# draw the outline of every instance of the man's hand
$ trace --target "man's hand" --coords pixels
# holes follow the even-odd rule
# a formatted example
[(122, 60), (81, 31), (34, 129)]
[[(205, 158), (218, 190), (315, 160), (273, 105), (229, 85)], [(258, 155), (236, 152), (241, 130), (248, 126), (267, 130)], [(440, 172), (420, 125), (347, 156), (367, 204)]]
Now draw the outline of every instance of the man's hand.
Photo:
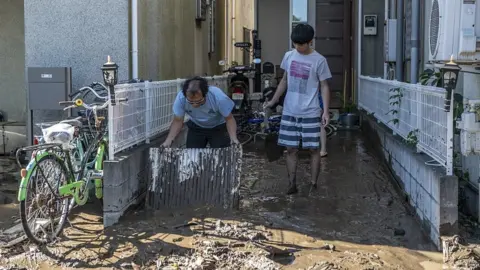
[(162, 145), (162, 147), (166, 148), (170, 148), (172, 144), (172, 140), (168, 139), (166, 139)]
[(238, 139), (239, 138), (231, 138), (232, 144), (237, 145), (241, 144), (240, 143)]
[(322, 115), (322, 124), (323, 126), (327, 126), (329, 124), (330, 120), (330, 116), (328, 111), (324, 111)]
[(269, 101), (267, 100), (263, 105), (264, 110), (268, 108), (272, 108), (275, 104), (276, 102), (273, 100)]

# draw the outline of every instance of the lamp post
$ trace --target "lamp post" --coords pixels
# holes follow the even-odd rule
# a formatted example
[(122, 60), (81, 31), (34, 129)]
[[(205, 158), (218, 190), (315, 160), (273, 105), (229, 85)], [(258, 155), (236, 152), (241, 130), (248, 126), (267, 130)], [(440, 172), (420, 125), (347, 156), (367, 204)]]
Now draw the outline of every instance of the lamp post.
[(447, 95), (445, 99), (445, 101), (444, 108), (446, 112), (449, 112), (451, 108), (451, 104), (453, 93), (453, 91), (456, 87), (458, 80), (458, 76), (459, 72), (461, 69), (453, 60), (453, 56), (451, 56), (450, 62), (446, 63), (441, 69), (441, 75), (442, 85), (447, 91)]
[(111, 61), (111, 57), (109, 55), (107, 58), (107, 62), (103, 65), (101, 69), (102, 69), (103, 77), (105, 85), (109, 88), (110, 97), (111, 101), (111, 105), (115, 105), (115, 92), (114, 88), (118, 81), (118, 65), (115, 63)]
[(448, 91), (445, 98), (444, 109), (447, 114), (447, 139), (446, 144), (447, 148), (446, 159), (446, 171), (447, 175), (454, 175), (454, 168), (453, 170), (454, 161), (453, 155), (454, 149), (454, 113), (452, 108), (453, 98), (453, 92), (456, 87), (458, 79), (459, 72), (461, 69), (453, 60), (453, 55), (449, 62), (444, 65), (441, 69), (441, 74), (442, 86)]

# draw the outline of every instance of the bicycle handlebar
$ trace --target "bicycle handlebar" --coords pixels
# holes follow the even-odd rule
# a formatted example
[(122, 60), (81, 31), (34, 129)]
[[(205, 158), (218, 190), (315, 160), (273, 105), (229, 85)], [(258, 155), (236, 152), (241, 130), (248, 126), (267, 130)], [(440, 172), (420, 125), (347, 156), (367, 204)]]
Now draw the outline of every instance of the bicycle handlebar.
[[(76, 90), (76, 92), (69, 95), (70, 99), (71, 98), (78, 95), (78, 94), (82, 93), (86, 91), (91, 91), (97, 97), (101, 99), (106, 99), (109, 97), (103, 96), (103, 97), (98, 94), (94, 89), (89, 86), (88, 86), (80, 88), (77, 92)], [(97, 82), (95, 82), (91, 84), (94, 85), (99, 85), (105, 89), (105, 91), (109, 91), (108, 90), (104, 84)]]
[[(88, 110), (92, 110), (95, 111), (107, 108), (111, 101), (110, 102), (110, 98), (101, 105), (92, 105), (84, 103), (82, 99), (76, 99), (73, 101), (61, 101), (60, 100), (59, 105), (67, 105), (67, 107), (63, 109), (65, 110), (72, 109), (72, 108), (79, 107), (83, 107)], [(127, 102), (129, 98), (117, 98), (116, 101), (119, 102)]]
[(68, 106), (73, 105), (76, 103), (73, 101), (61, 101), (60, 100), (59, 105), (70, 105)]

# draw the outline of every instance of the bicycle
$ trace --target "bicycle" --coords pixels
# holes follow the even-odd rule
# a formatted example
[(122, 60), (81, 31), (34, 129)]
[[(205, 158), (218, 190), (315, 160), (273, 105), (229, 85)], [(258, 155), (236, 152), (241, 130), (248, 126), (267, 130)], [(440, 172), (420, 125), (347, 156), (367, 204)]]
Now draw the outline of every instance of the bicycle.
[[(73, 203), (80, 205), (86, 204), (89, 198), (89, 191), (91, 187), (95, 187), (95, 196), (98, 200), (103, 198), (103, 162), (107, 156), (108, 142), (106, 129), (102, 123), (105, 117), (98, 116), (98, 111), (108, 108), (112, 101), (108, 98), (102, 105), (88, 105), (78, 98), (73, 101), (64, 101), (59, 104), (68, 106), (64, 110), (81, 107), (93, 112), (95, 122), (96, 134), (92, 140), (88, 142), (88, 146), (83, 156), (80, 160), (80, 165), (75, 167), (72, 158), (78, 146), (74, 142), (80, 135), (80, 128), (82, 124), (79, 119), (65, 120), (46, 129), (42, 130), (45, 143), (24, 148), (17, 151), (17, 163), (19, 151), (35, 151), (36, 153), (25, 168), (21, 170), (21, 181), (18, 196), (22, 226), (28, 238), (37, 244), (45, 244), (54, 241), (62, 231), (69, 212)], [(35, 217), (34, 224), (30, 224), (30, 211), (36, 206), (39, 212), (47, 212), (46, 217), (37, 224)], [(45, 177), (44, 164), (51, 165), (46, 168), (57, 167), (53, 177)], [(35, 194), (38, 187), (46, 189), (46, 194)], [(93, 168), (89, 168), (89, 158), (94, 155), (94, 163)], [(119, 98), (117, 102), (126, 102), (127, 98)], [(28, 199), (30, 193), (34, 193), (31, 203)], [(39, 184), (37, 178), (43, 178)], [(51, 231), (47, 234), (48, 226)], [(53, 216), (59, 213), (59, 217)]]

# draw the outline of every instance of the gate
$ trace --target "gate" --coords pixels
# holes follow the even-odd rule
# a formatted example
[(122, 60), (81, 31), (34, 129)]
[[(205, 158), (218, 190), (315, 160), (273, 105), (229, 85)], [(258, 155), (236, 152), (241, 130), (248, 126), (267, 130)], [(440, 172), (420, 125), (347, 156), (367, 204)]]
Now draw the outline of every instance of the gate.
[(146, 205), (151, 209), (177, 208), (191, 206), (207, 205), (221, 207), (225, 209), (238, 209), (239, 201), (239, 191), (242, 160), (242, 150), (240, 146), (231, 146), (231, 147), (215, 149), (213, 148), (197, 149), (175, 148), (150, 148), (151, 177), (151, 181), (146, 200)]

